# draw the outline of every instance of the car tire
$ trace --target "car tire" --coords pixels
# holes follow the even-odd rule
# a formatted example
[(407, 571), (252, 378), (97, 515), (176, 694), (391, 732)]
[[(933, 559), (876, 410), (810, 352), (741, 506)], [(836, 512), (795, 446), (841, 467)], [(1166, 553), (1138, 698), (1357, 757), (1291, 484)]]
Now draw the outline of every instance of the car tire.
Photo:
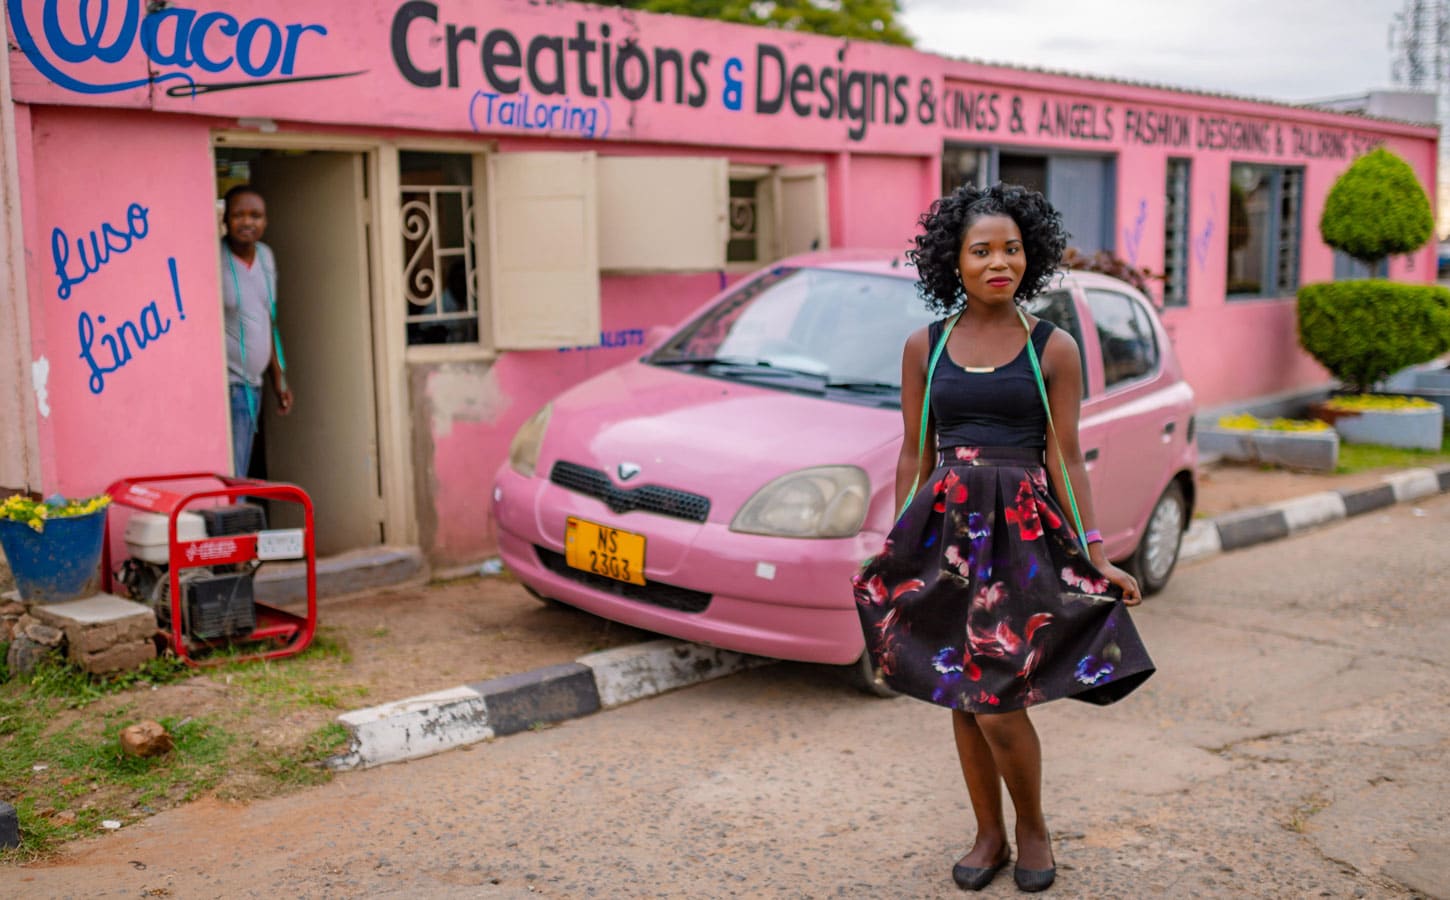
[(1176, 565), (1186, 524), (1187, 505), (1181, 485), (1176, 480), (1169, 483), (1153, 507), (1138, 546), (1127, 566), (1137, 579), (1144, 597), (1158, 593), (1167, 583)]
[(898, 693), (884, 683), (879, 676), (871, 660), (869, 652), (863, 652), (856, 662), (842, 668), (845, 674), (847, 682), (855, 689), (875, 697), (884, 698), (897, 697)]

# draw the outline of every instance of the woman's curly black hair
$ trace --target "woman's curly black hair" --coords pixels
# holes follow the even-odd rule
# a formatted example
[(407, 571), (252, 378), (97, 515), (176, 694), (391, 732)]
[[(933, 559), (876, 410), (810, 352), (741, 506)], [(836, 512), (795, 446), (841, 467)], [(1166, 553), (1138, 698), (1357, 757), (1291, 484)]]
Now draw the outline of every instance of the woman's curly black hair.
[(1068, 236), (1059, 214), (1041, 193), (1016, 185), (1007, 185), (999, 182), (985, 189), (966, 183), (950, 194), (935, 201), (918, 222), (923, 232), (915, 237), (915, 248), (907, 251), (907, 257), (918, 269), (918, 290), (931, 309), (949, 314), (966, 302), (959, 269), (959, 258), (966, 231), (979, 217), (1004, 214), (1014, 220), (1022, 234), (1026, 264), (1024, 275), (1015, 293), (1018, 303), (1029, 299), (1048, 286), (1066, 249)]

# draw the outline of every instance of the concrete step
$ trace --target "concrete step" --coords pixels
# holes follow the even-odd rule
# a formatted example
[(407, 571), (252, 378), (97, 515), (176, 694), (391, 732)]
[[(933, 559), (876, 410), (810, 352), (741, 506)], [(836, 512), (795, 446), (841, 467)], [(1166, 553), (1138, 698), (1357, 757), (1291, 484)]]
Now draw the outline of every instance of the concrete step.
[[(318, 559), (316, 563), (317, 581), (317, 595), (319, 599), (420, 582), (427, 578), (427, 565), (420, 548), (413, 546), (406, 547), (381, 546), (360, 549)], [(254, 587), (256, 600), (275, 606), (285, 607), (306, 606), (306, 567), (304, 562), (268, 563), (258, 571)]]

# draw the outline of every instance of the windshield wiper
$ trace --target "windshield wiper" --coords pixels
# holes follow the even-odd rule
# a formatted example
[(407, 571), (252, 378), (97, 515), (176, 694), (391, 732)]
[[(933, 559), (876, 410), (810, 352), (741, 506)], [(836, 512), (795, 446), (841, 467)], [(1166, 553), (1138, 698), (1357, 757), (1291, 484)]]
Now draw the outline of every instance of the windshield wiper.
[(649, 361), (656, 365), (727, 365), (750, 366), (758, 365), (758, 361), (742, 357), (671, 357), (667, 358), (651, 357)]
[(838, 380), (834, 381), (828, 380), (825, 384), (825, 388), (875, 393), (890, 393), (894, 394), (900, 391), (900, 384), (879, 381), (861, 380)]
[(670, 366), (697, 365), (717, 365), (751, 370), (752, 374), (767, 375), (801, 375), (824, 379), (829, 377), (824, 373), (782, 366), (765, 359), (752, 359), (741, 357), (677, 357), (661, 359), (651, 358), (650, 362), (655, 365)]

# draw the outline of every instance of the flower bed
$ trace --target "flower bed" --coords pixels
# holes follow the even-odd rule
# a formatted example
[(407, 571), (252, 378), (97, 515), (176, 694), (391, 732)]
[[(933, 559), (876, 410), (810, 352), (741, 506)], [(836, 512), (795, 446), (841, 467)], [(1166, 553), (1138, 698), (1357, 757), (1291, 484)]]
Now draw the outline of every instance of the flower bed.
[(1324, 403), (1318, 412), (1326, 418), (1332, 417), (1334, 428), (1347, 443), (1372, 444), (1409, 449), (1438, 450), (1443, 441), (1444, 409), (1438, 404), (1422, 398), (1394, 395), (1361, 394), (1335, 397)]
[(1312, 471), (1333, 472), (1338, 464), (1339, 436), (1327, 423), (1306, 420), (1278, 419), (1268, 421), (1246, 414), (1221, 417), (1216, 426), (1199, 428), (1197, 440), (1200, 453), (1215, 454), (1232, 461), (1265, 464)]

